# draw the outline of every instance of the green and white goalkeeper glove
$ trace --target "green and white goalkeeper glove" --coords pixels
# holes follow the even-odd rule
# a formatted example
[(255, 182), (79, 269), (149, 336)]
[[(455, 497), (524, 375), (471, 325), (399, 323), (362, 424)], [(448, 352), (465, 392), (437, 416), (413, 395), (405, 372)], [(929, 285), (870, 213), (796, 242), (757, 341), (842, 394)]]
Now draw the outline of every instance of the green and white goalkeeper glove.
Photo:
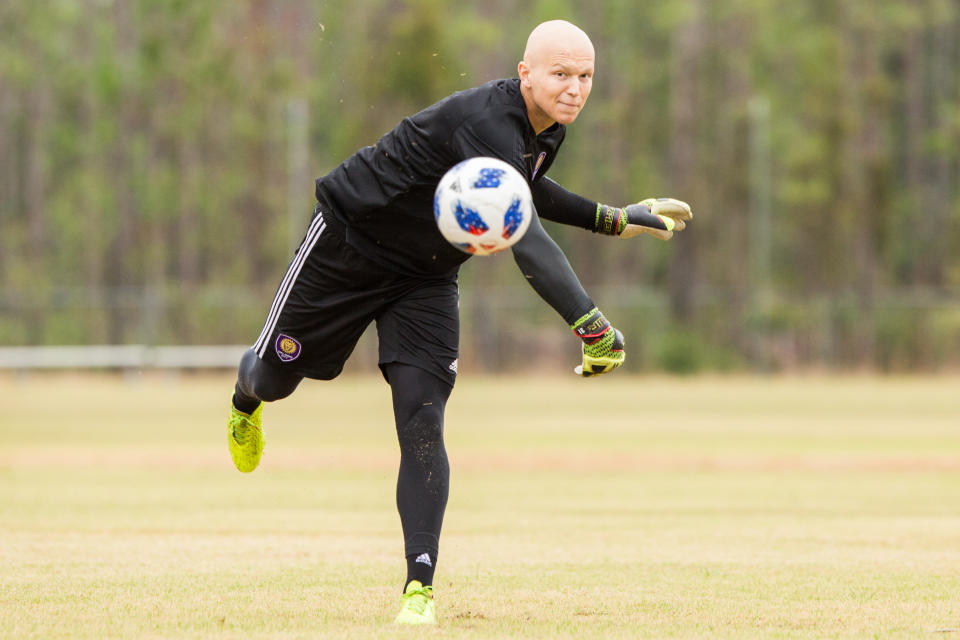
[(661, 240), (669, 240), (675, 231), (679, 231), (685, 228), (685, 221), (692, 219), (691, 207), (685, 202), (670, 198), (649, 198), (637, 203), (621, 208), (598, 204), (594, 228), (594, 232), (628, 238), (647, 233)]
[(597, 308), (593, 308), (570, 327), (582, 341), (582, 351), (583, 363), (574, 368), (575, 374), (587, 377), (609, 372), (623, 364), (625, 357), (623, 336), (619, 330), (615, 329)]

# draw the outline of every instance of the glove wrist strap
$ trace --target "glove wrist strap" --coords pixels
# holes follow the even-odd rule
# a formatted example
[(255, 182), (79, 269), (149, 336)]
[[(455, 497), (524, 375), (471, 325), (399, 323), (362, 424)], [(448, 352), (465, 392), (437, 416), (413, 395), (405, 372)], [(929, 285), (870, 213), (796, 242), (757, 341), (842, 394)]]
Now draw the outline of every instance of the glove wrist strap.
[(613, 207), (598, 203), (596, 213), (594, 228), (593, 232), (608, 235), (619, 235), (627, 225), (627, 218), (622, 208)]
[(595, 306), (574, 323), (571, 328), (575, 334), (587, 345), (591, 345), (601, 340), (610, 328), (610, 323)]

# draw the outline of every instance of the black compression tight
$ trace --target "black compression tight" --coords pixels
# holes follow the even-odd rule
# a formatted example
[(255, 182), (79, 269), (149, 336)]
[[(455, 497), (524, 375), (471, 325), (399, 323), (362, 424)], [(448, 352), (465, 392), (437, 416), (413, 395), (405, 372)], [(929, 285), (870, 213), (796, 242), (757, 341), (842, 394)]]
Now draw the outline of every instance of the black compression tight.
[[(396, 495), (396, 500), (403, 531), (408, 568), (407, 581), (415, 579), (424, 584), (431, 584), (438, 554), (439, 538), (449, 491), (449, 465), (443, 438), (443, 424), (445, 405), (453, 388), (450, 384), (418, 367), (399, 363), (389, 363), (382, 368), (391, 387), (396, 425), (401, 454)], [(252, 412), (261, 401), (269, 402), (287, 397), (294, 391), (302, 379), (261, 360), (252, 350), (248, 350), (241, 360), (233, 405), (247, 413)]]
[(391, 386), (396, 424), (401, 453), (396, 498), (405, 540), (405, 552), (408, 562), (408, 580), (416, 579), (425, 584), (431, 584), (438, 551), (440, 533), (449, 491), (449, 465), (443, 438), (443, 424), (445, 404), (453, 388), (450, 384), (420, 368), (400, 363), (390, 363), (383, 368)]
[(261, 401), (270, 402), (287, 397), (293, 392), (302, 380), (301, 376), (289, 373), (260, 359), (252, 349), (248, 349), (241, 358), (233, 402), (236, 408), (246, 413), (251, 413), (258, 406)]

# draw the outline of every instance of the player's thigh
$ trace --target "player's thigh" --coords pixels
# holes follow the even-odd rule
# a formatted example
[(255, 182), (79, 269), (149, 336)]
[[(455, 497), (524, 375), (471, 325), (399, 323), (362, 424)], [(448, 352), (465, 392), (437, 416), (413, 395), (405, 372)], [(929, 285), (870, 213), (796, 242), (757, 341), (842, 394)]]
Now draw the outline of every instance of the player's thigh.
[(401, 434), (410, 427), (418, 425), (428, 430), (435, 429), (438, 436), (442, 433), (442, 428), (445, 405), (452, 391), (452, 385), (447, 381), (420, 367), (399, 362), (392, 362), (383, 365), (383, 372), (391, 388), (394, 412), (398, 429)]
[(382, 369), (390, 363), (395, 362), (416, 366), (443, 380), (452, 387), (457, 376), (459, 348), (459, 295), (456, 279), (421, 282), (383, 309), (377, 317), (377, 326), (379, 341), (379, 362)]
[(288, 268), (275, 297), (263, 329), (254, 346), (255, 353), (266, 362), (285, 371), (314, 379), (331, 379), (339, 374), (363, 332), (378, 313), (383, 303), (377, 291), (391, 275), (358, 254), (345, 243), (342, 228), (333, 220), (325, 221), (322, 212), (313, 219), (305, 239)]

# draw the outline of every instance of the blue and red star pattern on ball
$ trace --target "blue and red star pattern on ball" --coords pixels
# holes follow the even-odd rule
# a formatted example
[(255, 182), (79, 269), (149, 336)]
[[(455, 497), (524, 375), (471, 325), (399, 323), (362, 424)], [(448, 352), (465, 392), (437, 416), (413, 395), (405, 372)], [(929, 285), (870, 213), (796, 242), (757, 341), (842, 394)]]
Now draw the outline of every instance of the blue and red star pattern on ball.
[(509, 239), (516, 231), (520, 225), (523, 219), (523, 214), (521, 208), (521, 199), (515, 198), (504, 215), (504, 222), (502, 236), (505, 239)]
[(477, 211), (464, 206), (458, 199), (455, 212), (458, 225), (465, 231), (473, 235), (480, 235), (488, 231), (489, 227), (483, 220)]
[(488, 188), (495, 188), (500, 186), (501, 182), (500, 178), (506, 173), (504, 170), (496, 168), (484, 168), (480, 170), (478, 179), (473, 183), (473, 188), (477, 189)]

